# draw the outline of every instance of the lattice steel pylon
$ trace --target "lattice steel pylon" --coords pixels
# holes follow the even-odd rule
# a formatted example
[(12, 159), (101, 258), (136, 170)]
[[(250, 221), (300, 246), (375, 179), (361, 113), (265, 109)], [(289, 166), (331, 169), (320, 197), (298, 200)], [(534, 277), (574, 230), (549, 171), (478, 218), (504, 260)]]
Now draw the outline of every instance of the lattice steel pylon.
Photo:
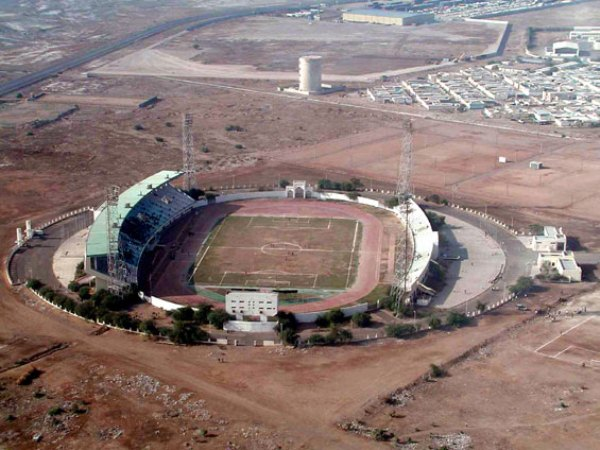
[(119, 245), (118, 201), (120, 193), (119, 186), (114, 185), (107, 188), (106, 204), (107, 246), (108, 244), (107, 253), (108, 277), (108, 290), (115, 294), (119, 295), (122, 293), (123, 283), (122, 277), (123, 275)]
[(193, 143), (192, 124), (193, 126), (193, 117), (191, 113), (186, 113), (183, 117), (183, 124), (182, 128), (183, 140), (182, 150), (183, 158), (183, 171), (185, 175), (185, 190), (188, 191), (193, 187), (193, 176), (195, 172), (195, 167)]
[(411, 260), (410, 255), (410, 240), (411, 236), (410, 227), (408, 222), (410, 213), (411, 202), (412, 162), (412, 121), (408, 121), (405, 125), (405, 132), (401, 144), (401, 151), (398, 172), (398, 176), (396, 194), (398, 201), (398, 206), (404, 215), (404, 219), (405, 231), (403, 239), (397, 239), (396, 258), (394, 278), (392, 289), (392, 294), (396, 301), (396, 313), (399, 314), (402, 303), (410, 301), (408, 281)]

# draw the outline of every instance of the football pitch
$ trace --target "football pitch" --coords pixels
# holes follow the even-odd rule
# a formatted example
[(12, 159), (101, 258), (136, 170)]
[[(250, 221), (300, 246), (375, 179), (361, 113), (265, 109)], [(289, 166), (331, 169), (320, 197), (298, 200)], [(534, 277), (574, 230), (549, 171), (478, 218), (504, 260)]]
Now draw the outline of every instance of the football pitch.
[(261, 288), (344, 290), (352, 285), (358, 269), (362, 226), (358, 220), (305, 217), (271, 216), (238, 216), (232, 215), (227, 217), (214, 228), (199, 252), (189, 282), (193, 284), (208, 287), (252, 287)]

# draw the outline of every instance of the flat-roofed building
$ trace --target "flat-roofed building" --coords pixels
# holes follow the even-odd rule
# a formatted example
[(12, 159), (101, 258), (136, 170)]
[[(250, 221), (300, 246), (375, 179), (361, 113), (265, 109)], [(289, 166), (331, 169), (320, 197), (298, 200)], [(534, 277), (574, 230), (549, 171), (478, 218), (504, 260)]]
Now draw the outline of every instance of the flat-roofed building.
[(567, 238), (562, 229), (551, 226), (544, 226), (543, 233), (540, 235), (533, 236), (530, 245), (532, 250), (540, 252), (550, 252), (565, 251), (567, 247)]
[(419, 25), (434, 22), (434, 13), (417, 13), (411, 12), (390, 10), (368, 9), (352, 9), (344, 12), (342, 17), (345, 22), (356, 22), (403, 26), (414, 25)]
[(538, 254), (537, 262), (534, 271), (534, 275), (542, 274), (547, 277), (553, 278), (561, 277), (571, 282), (582, 282), (582, 270), (577, 264), (575, 258), (574, 253), (570, 251), (563, 251), (561, 252), (556, 252), (542, 253)]

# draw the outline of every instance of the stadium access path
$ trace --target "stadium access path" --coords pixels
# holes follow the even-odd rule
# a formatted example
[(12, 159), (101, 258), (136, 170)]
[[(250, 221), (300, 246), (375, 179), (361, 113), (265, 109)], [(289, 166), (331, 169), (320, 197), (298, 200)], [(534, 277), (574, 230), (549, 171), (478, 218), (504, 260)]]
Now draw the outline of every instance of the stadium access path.
[[(216, 223), (228, 214), (245, 215), (284, 216), (326, 218), (338, 218), (359, 220), (363, 228), (360, 249), (359, 269), (353, 284), (348, 290), (320, 301), (282, 307), (282, 310), (294, 312), (306, 312), (326, 310), (355, 303), (370, 293), (378, 285), (380, 277), (381, 251), (384, 232), (383, 225), (379, 219), (365, 211), (349, 204), (317, 201), (313, 200), (280, 200), (263, 199), (227, 203), (200, 209), (197, 215), (193, 215), (169, 231), (159, 243), (164, 246), (153, 262), (152, 294), (177, 303), (193, 305), (202, 302), (209, 302), (219, 306), (223, 305), (193, 292), (187, 283), (188, 271), (204, 241)], [(168, 257), (169, 251), (174, 259)]]

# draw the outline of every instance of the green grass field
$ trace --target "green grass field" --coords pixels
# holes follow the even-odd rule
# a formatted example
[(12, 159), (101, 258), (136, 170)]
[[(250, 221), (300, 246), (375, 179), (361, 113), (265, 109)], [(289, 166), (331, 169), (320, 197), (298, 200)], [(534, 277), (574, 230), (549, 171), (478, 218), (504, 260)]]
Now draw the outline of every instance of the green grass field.
[(191, 276), (190, 283), (195, 285), (221, 287), (254, 287), (343, 290), (352, 285), (358, 268), (362, 226), (357, 220), (297, 217), (241, 216), (232, 215), (227, 217), (214, 228), (198, 255), (196, 265)]

